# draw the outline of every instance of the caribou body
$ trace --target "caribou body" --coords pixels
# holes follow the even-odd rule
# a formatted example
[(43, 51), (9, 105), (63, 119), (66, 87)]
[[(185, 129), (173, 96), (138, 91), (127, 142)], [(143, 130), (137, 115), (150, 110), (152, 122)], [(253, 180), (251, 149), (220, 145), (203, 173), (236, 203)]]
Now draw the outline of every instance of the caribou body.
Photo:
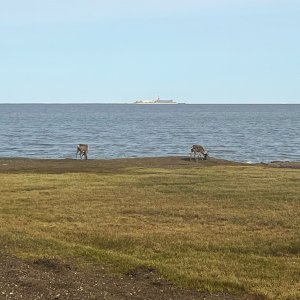
[(87, 158), (88, 148), (89, 148), (87, 144), (78, 144), (77, 146), (76, 157), (76, 159), (78, 154), (79, 154), (81, 159), (85, 158), (86, 160)]
[(191, 148), (190, 159), (190, 161), (193, 155), (196, 162), (197, 161), (198, 161), (201, 156), (203, 160), (206, 160), (208, 155), (208, 151), (205, 150), (203, 146), (199, 145), (193, 145)]

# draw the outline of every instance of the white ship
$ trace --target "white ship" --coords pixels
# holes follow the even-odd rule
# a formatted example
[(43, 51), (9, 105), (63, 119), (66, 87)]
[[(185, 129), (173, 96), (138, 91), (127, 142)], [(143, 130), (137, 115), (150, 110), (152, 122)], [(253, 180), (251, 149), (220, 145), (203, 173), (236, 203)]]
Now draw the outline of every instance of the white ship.
[(159, 97), (155, 100), (143, 100), (135, 101), (134, 104), (176, 104), (178, 103), (172, 100), (163, 100), (159, 98), (161, 97)]

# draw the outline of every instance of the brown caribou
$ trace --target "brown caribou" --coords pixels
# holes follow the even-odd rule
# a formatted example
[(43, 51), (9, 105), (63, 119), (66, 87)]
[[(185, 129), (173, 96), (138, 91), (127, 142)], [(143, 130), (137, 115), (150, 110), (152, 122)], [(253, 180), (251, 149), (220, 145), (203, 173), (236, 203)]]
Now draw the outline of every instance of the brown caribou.
[(87, 159), (87, 155), (89, 147), (87, 144), (78, 144), (77, 146), (76, 157), (76, 159), (78, 154), (79, 154), (81, 159), (84, 157), (86, 159)]
[(204, 147), (200, 145), (193, 145), (191, 148), (190, 158), (190, 162), (193, 154), (195, 161), (198, 161), (200, 156), (204, 160), (206, 160), (208, 155), (208, 151), (204, 149)]

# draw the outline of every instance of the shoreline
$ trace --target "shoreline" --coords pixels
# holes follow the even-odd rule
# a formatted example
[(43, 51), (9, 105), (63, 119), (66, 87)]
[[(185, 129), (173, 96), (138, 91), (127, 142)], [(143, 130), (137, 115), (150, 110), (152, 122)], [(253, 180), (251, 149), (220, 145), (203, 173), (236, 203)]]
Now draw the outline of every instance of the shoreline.
[(92, 159), (84, 160), (68, 158), (62, 159), (49, 159), (14, 157), (0, 157), (0, 173), (22, 173), (20, 172), (30, 173), (34, 172), (41, 173), (68, 173), (72, 172), (101, 173), (108, 173), (117, 171), (124, 172), (129, 168), (164, 168), (169, 169), (184, 168), (189, 169), (220, 166), (239, 166), (250, 167), (254, 166), (284, 168), (300, 169), (300, 161), (276, 161), (268, 163), (247, 163), (231, 161), (212, 157), (206, 160), (200, 160), (196, 162), (187, 156), (168, 156), (166, 157), (142, 157), (126, 158), (104, 159)]

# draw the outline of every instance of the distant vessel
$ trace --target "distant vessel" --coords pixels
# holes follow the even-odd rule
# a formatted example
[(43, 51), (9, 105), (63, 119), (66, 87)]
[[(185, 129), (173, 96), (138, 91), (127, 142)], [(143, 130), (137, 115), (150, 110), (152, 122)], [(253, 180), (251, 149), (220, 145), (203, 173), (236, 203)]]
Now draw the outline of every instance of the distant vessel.
[(143, 100), (135, 101), (134, 104), (178, 104), (178, 103), (172, 100), (163, 100), (159, 98), (161, 97), (159, 97), (155, 100)]

